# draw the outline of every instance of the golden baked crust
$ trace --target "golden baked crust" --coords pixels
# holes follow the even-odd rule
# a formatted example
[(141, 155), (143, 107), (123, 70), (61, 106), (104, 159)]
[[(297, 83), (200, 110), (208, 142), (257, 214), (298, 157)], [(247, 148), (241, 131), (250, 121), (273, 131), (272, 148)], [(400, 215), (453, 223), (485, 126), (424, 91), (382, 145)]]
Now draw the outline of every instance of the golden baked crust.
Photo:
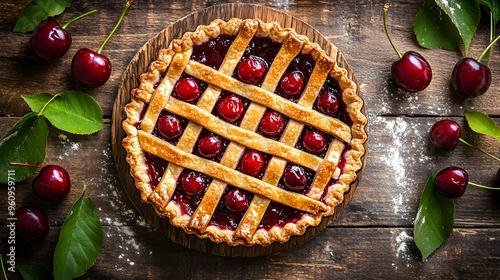
[[(259, 20), (232, 19), (228, 21), (216, 20), (206, 26), (200, 26), (193, 32), (186, 32), (181, 39), (173, 40), (168, 48), (161, 50), (156, 61), (151, 64), (148, 72), (141, 75), (139, 87), (131, 91), (131, 102), (124, 107), (128, 118), (122, 123), (127, 136), (122, 143), (127, 152), (126, 159), (143, 201), (151, 204), (159, 215), (167, 217), (172, 225), (183, 228), (186, 233), (195, 234), (201, 238), (208, 238), (217, 243), (224, 242), (230, 245), (269, 245), (275, 242), (287, 242), (291, 236), (303, 234), (308, 227), (318, 225), (324, 217), (332, 216), (336, 206), (340, 204), (362, 166), (362, 157), (365, 153), (363, 145), (367, 138), (365, 131), (366, 118), (362, 112), (363, 101), (356, 93), (356, 84), (347, 77), (347, 70), (338, 67), (334, 60), (306, 37), (298, 34), (291, 28), (281, 28), (276, 22), (266, 23)], [(254, 36), (269, 37), (283, 45), (268, 71), (261, 87), (243, 83), (231, 77), (245, 49)], [(255, 193), (253, 199), (235, 231), (220, 228), (209, 223), (227, 184)], [(214, 178), (207, 188), (202, 200), (192, 216), (183, 213), (171, 199), (177, 185), (177, 179), (184, 168), (195, 170)], [(289, 64), (301, 52), (311, 55), (316, 63), (303, 94), (297, 103), (286, 100), (273, 93)], [(324, 115), (312, 108), (315, 101), (328, 75), (337, 80), (352, 124), (348, 125), (335, 118)], [(194, 45), (198, 45), (222, 34), (236, 36), (218, 71), (190, 59)], [(251, 100), (240, 126), (232, 125), (210, 114), (220, 94), (225, 89)], [(276, 187), (287, 162), (297, 163), (316, 172), (310, 191), (303, 195)], [(219, 163), (190, 154), (202, 128), (221, 134), (231, 141)], [(162, 109), (190, 120), (176, 146), (166, 142), (152, 134)], [(334, 137), (323, 159), (294, 147), (304, 125), (312, 126)], [(275, 226), (268, 230), (258, 227), (271, 200), (305, 212), (296, 223), (289, 223), (282, 227)], [(176, 82), (183, 72), (209, 84), (196, 105), (190, 104), (170, 97)], [(262, 180), (246, 175), (235, 169), (245, 148), (250, 148), (272, 155)], [(263, 137), (255, 132), (258, 124), (267, 107), (286, 115), (290, 119), (279, 142)], [(144, 153), (153, 154), (169, 162), (158, 186), (151, 188)], [(342, 156), (346, 161), (341, 171), (336, 167)], [(324, 191), (331, 178), (337, 182)]]

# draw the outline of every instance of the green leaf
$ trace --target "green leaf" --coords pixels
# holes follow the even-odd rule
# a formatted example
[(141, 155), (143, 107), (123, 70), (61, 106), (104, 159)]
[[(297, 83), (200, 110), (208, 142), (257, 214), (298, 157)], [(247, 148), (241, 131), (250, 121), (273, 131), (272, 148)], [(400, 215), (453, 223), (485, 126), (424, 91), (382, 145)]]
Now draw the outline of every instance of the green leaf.
[(478, 0), (479, 4), (481, 4), (488, 8), (493, 14), (494, 24), (496, 25), (500, 20), (500, 1), (498, 0)]
[(415, 17), (414, 26), (414, 32), (418, 42), (422, 47), (430, 49), (439, 48), (452, 51), (461, 52), (461, 40), (459, 32), (451, 20), (433, 0), (425, 0), (424, 4)]
[(82, 276), (95, 262), (101, 249), (103, 242), (103, 231), (99, 218), (95, 212), (91, 199), (85, 196), (85, 189), (82, 196), (76, 201), (64, 222), (61, 231), (58, 243), (57, 243), (54, 255), (54, 276), (55, 280), (62, 279), (72, 279)]
[(21, 96), (29, 106), (32, 111), (35, 112), (39, 112), (40, 110), (54, 95), (53, 95), (49, 93), (39, 93), (41, 94), (31, 95), (21, 95)]
[(470, 128), (477, 133), (478, 133), (493, 137), (500, 140), (500, 127), (496, 125), (495, 121), (486, 114), (481, 112), (473, 111), (466, 111), (465, 114), (466, 119)]
[(72, 0), (32, 0), (21, 12), (14, 28), (14, 32), (26, 32), (31, 31), (36, 28), (38, 24), (49, 17), (58, 15), (62, 13), (66, 8), (70, 6)]
[(24, 280), (48, 280), (53, 279), (53, 276), (51, 272), (45, 267), (41, 265), (19, 265), (15, 267), (20, 273)]
[(467, 56), (468, 52), (470, 43), (479, 23), (480, 17), (479, 5), (476, 1), (466, 0), (456, 0), (452, 1), (444, 0), (435, 0), (436, 4), (447, 14), (453, 23), (457, 28), (463, 42), (464, 43), (465, 53)]
[(38, 116), (36, 112), (31, 112), (26, 115), (17, 122), (0, 140), (0, 183), (7, 183), (12, 181), (17, 182), (26, 180), (34, 172), (36, 168), (32, 167), (16, 166), (9, 165), (13, 162), (34, 164), (43, 163), (45, 158), (48, 129), (45, 118)]
[(435, 190), (434, 183), (435, 177), (431, 171), (426, 185), (422, 194), (418, 210), (414, 224), (414, 240), (422, 255), (422, 260), (426, 260), (428, 256), (432, 253), (445, 242), (452, 232), (453, 228), (455, 207), (453, 199), (445, 197), (440, 194)]
[(52, 124), (59, 129), (75, 134), (91, 134), (103, 129), (103, 113), (98, 103), (92, 97), (85, 93), (77, 91), (63, 91), (45, 107), (42, 113)]

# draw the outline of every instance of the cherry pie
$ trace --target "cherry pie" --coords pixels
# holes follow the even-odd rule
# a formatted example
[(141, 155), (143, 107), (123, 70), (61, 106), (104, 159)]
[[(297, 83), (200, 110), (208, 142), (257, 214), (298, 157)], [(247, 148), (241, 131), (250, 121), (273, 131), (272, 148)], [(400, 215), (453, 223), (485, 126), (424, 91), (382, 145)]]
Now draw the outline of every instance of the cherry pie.
[(335, 61), (306, 37), (298, 34), (292, 29), (280, 27), (276, 22), (266, 23), (259, 20), (232, 19), (228, 21), (216, 20), (206, 26), (200, 26), (193, 32), (187, 32), (179, 40), (173, 40), (168, 48), (160, 51), (157, 60), (150, 65), (148, 72), (141, 75), (139, 87), (131, 91), (131, 102), (124, 107), (128, 118), (122, 123), (127, 136), (123, 141), (131, 174), (144, 202), (151, 204), (159, 215), (167, 217), (172, 225), (180, 227), (187, 233), (219, 243), (224, 242), (230, 245), (269, 245), (275, 242), (287, 242), (291, 236), (304, 234), (306, 228), (317, 226), (323, 218), (333, 215), (335, 206), (340, 204), (363, 165), (366, 118), (362, 112), (363, 101), (356, 93), (356, 84), (347, 77), (347, 71), (338, 67)]

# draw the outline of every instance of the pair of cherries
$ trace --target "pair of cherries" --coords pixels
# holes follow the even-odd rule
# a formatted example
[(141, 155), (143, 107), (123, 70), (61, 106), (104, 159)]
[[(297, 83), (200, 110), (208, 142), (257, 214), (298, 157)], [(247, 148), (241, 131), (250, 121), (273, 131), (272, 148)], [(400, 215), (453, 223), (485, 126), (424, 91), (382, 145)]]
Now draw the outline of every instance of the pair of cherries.
[[(119, 19), (114, 28), (97, 51), (86, 48), (79, 49), (75, 54), (72, 60), (71, 69), (73, 76), (80, 82), (86, 86), (93, 88), (99, 87), (106, 83), (110, 77), (112, 68), (111, 62), (107, 56), (101, 54), (104, 47), (119, 26), (133, 0), (128, 0)], [(72, 38), (66, 29), (70, 24), (97, 11), (93, 10), (71, 20), (61, 27), (58, 22), (51, 18), (43, 21), (36, 27), (31, 36), (29, 43), (30, 48), (33, 54), (41, 60), (47, 62), (56, 60), (64, 56), (68, 51), (72, 43)]]
[[(383, 16), (384, 26), (386, 34), (390, 42), (400, 59), (393, 62), (391, 69), (391, 74), (395, 83), (402, 89), (408, 92), (416, 92), (424, 90), (430, 84), (432, 77), (432, 71), (430, 65), (421, 54), (414, 51), (408, 51), (402, 55), (397, 49), (391, 39), (387, 29), (386, 18), (389, 4), (385, 4)], [(492, 47), (493, 41), (478, 59), (478, 60), (468, 57), (463, 58), (458, 61), (454, 67), (451, 78), (451, 87), (454, 93), (463, 98), (473, 98), (484, 94), (488, 89), (491, 83), (491, 72), (488, 66), (484, 65), (480, 61), (486, 51)]]

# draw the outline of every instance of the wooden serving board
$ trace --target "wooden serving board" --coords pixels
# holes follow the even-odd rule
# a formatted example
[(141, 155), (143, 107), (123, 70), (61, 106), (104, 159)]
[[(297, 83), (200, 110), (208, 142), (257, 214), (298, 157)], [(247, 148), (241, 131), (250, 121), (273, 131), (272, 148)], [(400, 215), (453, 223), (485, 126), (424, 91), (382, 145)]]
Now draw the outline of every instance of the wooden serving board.
[[(336, 207), (334, 215), (323, 219), (319, 226), (308, 228), (303, 236), (294, 236), (285, 244), (276, 243), (266, 247), (260, 246), (245, 247), (241, 246), (232, 247), (226, 244), (216, 244), (207, 239), (201, 239), (193, 235), (186, 234), (182, 229), (171, 226), (167, 218), (159, 217), (151, 206), (141, 201), (139, 192), (135, 187), (135, 183), (129, 172), (129, 167), (125, 160), (126, 152), (121, 143), (125, 135), (121, 125), (126, 116), (124, 106), (130, 102), (130, 91), (138, 85), (139, 76), (147, 71), (149, 64), (155, 60), (160, 49), (167, 48), (172, 39), (180, 38), (186, 31), (194, 31), (198, 25), (205, 25), (218, 18), (226, 21), (232, 18), (257, 18), (266, 22), (275, 21), (283, 27), (290, 27), (295, 29), (297, 33), (308, 36), (310, 40), (320, 45), (323, 50), (336, 60), (339, 66), (347, 70), (351, 79), (358, 85), (351, 69), (340, 51), (317, 31), (309, 25), (296, 18), (281, 11), (266, 7), (252, 4), (233, 3), (213, 6), (193, 13), (170, 25), (148, 41), (134, 56), (123, 75), (113, 109), (112, 124), (112, 145), (114, 161), (122, 184), (129, 197), (141, 215), (156, 229), (164, 233), (173, 241), (192, 249), (217, 255), (237, 257), (251, 257), (267, 255), (283, 251), (296, 246), (310, 239), (326, 228), (339, 214), (345, 207), (353, 195), (361, 176), (362, 170), (358, 172), (358, 180), (353, 183), (347, 193), (345, 193), (343, 202)], [(361, 96), (359, 85), (356, 92)]]

